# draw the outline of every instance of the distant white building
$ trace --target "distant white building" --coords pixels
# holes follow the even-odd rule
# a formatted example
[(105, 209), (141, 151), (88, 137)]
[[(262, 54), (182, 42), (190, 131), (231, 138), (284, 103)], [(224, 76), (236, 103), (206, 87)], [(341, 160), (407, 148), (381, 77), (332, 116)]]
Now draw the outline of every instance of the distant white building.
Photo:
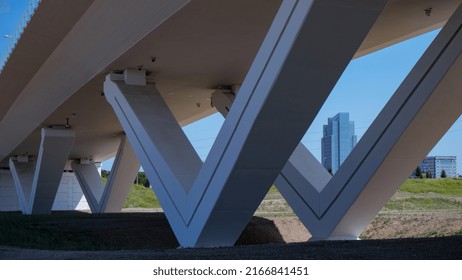
[(457, 156), (429, 156), (424, 159), (420, 165), (422, 173), (431, 173), (432, 178), (441, 178), (442, 171), (444, 170), (446, 174), (446, 177), (450, 178), (454, 178), (458, 176), (457, 173)]

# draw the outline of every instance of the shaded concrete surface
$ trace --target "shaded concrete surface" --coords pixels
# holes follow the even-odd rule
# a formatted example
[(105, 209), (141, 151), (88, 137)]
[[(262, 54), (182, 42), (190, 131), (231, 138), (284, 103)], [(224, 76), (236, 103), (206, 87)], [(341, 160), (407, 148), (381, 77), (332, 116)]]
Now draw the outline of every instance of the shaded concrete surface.
[(0, 258), (15, 260), (37, 260), (41, 259), (54, 260), (115, 260), (162, 259), (183, 259), (187, 260), (208, 259), (268, 259), (345, 260), (354, 259), (358, 260), (367, 259), (377, 260), (390, 259), (406, 260), (441, 259), (462, 259), (462, 236), (453, 236), (449, 237), (408, 239), (375, 240), (353, 241), (321, 241), (305, 243), (279, 244), (250, 245), (221, 248), (201, 249), (176, 249), (154, 250), (124, 251), (53, 251), (20, 249), (5, 247), (0, 247)]

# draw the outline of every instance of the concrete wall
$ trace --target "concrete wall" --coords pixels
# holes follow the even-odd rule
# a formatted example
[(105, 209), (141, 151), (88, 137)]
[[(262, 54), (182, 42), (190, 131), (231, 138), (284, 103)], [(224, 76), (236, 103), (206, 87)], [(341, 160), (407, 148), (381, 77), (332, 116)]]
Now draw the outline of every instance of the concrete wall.
[[(64, 172), (60, 184), (53, 206), (53, 210), (89, 210), (89, 207), (74, 173), (70, 172)], [(9, 170), (0, 170), (0, 211), (19, 211), (17, 196), (12, 176)]]
[(0, 211), (18, 211), (19, 209), (17, 196), (12, 177), (10, 171), (4, 170), (0, 170)]
[(53, 210), (89, 210), (89, 207), (76, 177), (74, 173), (70, 172), (64, 172), (61, 180), (60, 184), (53, 206)]

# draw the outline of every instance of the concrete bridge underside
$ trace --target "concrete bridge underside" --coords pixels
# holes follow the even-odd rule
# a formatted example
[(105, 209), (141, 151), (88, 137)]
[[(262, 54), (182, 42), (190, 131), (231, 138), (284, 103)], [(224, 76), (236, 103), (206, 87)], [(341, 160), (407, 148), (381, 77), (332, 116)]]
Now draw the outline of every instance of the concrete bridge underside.
[[(420, 161), (461, 115), (462, 96), (456, 91), (461, 87), (462, 15), (461, 1), (389, 0), (350, 1), (346, 0), (156, 0), (104, 0), (60, 1), (42, 0), (0, 75), (0, 168), (10, 169), (24, 214), (49, 214), (62, 169), (74, 171), (93, 212), (119, 212), (138, 168), (142, 165), (181, 245), (185, 247), (204, 247), (233, 245), (270, 187), (274, 183), (315, 239), (356, 239)], [(356, 58), (439, 27), (443, 29), (372, 124), (335, 176), (330, 176), (300, 141), (350, 61)], [(201, 161), (180, 127), (218, 111), (227, 118), (205, 162)], [(116, 160), (108, 183), (103, 185), (94, 164), (116, 155)]]

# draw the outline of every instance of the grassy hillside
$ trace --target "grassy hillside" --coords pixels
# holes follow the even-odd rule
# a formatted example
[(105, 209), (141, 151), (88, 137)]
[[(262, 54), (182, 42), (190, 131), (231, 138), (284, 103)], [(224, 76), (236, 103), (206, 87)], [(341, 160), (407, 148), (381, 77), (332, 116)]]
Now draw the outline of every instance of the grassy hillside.
[[(434, 193), (443, 195), (456, 196), (462, 196), (462, 179), (446, 178), (444, 179), (407, 179), (400, 189), (401, 191), (409, 193), (418, 194)], [(134, 185), (124, 205), (124, 208), (158, 208), (160, 205), (152, 189), (146, 188), (140, 185)], [(392, 209), (406, 208), (405, 206), (409, 204), (420, 204), (417, 206), (411, 206), (406, 209), (411, 209), (415, 207), (419, 209), (425, 205), (428, 207), (438, 207), (438, 205), (444, 205), (441, 200), (423, 201), (417, 201), (415, 199), (407, 201), (401, 201), (396, 204), (391, 203), (387, 208)], [(274, 194), (278, 195), (278, 190), (273, 186), (269, 189), (269, 194)], [(460, 208), (460, 205), (451, 205), (448, 209), (456, 208)]]
[(440, 179), (409, 179), (401, 186), (400, 190), (406, 192), (419, 194), (424, 193), (436, 193), (444, 195), (454, 195), (458, 196), (462, 195), (462, 180), (454, 178), (444, 178)]
[(387, 211), (391, 210), (402, 211), (420, 211), (443, 210), (458, 210), (462, 209), (462, 203), (451, 199), (441, 198), (435, 198), (431, 197), (425, 198), (420, 198), (410, 197), (412, 198), (398, 199), (393, 199), (388, 202), (385, 206), (383, 210)]
[[(123, 207), (126, 208), (160, 208), (160, 204), (152, 189), (139, 185), (134, 184)], [(278, 191), (274, 185), (270, 188), (269, 193), (278, 193)]]
[(159, 202), (152, 189), (143, 186), (134, 184), (130, 192), (124, 205), (124, 208), (160, 208)]

